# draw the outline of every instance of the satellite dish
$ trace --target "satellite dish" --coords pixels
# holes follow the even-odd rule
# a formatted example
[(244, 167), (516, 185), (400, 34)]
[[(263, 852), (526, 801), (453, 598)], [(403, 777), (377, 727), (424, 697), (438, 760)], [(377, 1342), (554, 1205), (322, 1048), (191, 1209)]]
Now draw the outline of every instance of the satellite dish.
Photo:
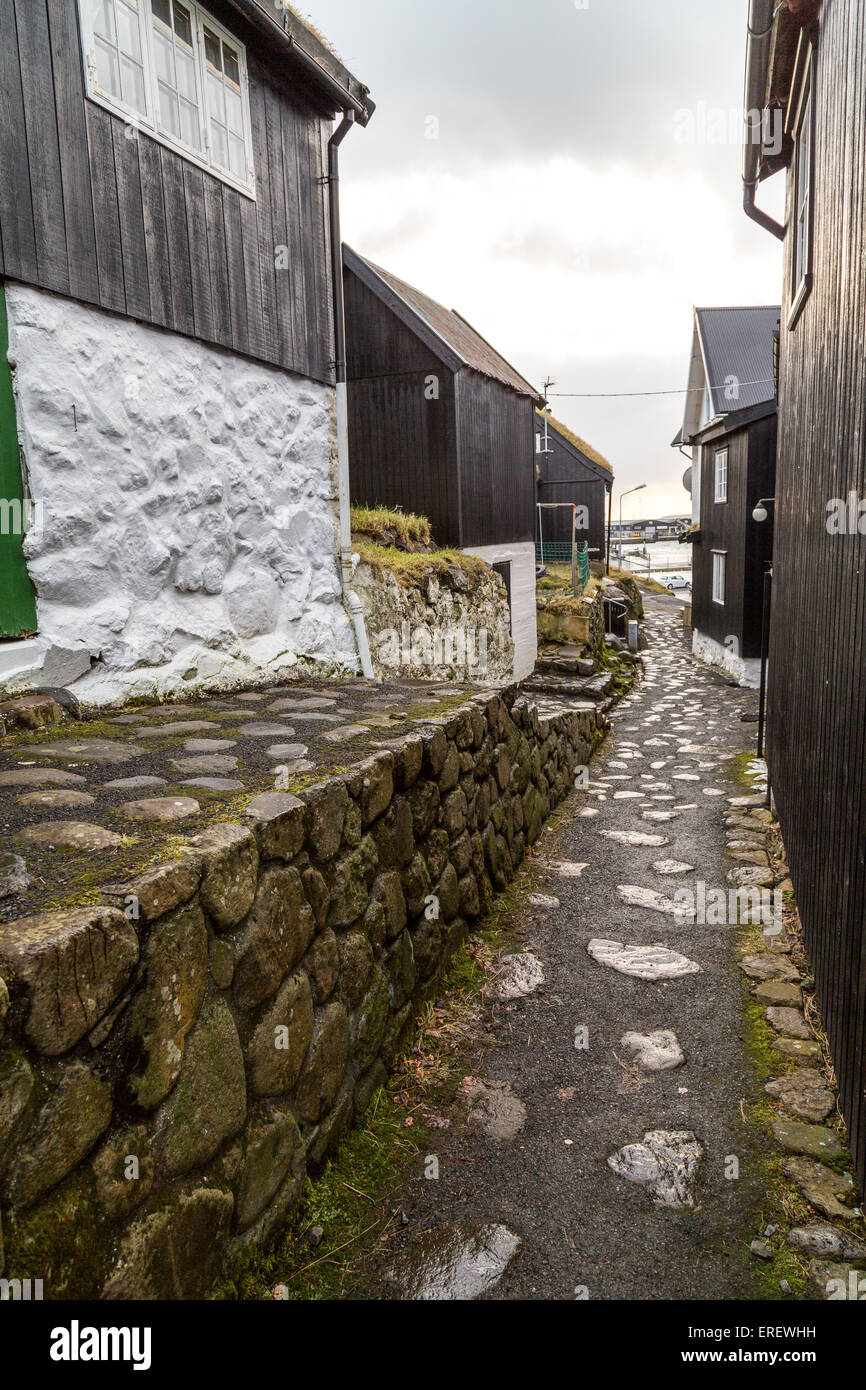
[(682, 482), (684, 488), (690, 496), (692, 495), (693, 477), (693, 468), (689, 467), (684, 473)]

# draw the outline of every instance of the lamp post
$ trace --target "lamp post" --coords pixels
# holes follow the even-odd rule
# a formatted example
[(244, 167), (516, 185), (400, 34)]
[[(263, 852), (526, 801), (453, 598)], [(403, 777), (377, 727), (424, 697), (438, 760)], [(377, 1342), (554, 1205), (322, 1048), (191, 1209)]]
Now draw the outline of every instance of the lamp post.
[(622, 505), (624, 497), (631, 495), (631, 494), (646, 488), (647, 484), (640, 484), (634, 488), (622, 493), (619, 500), (619, 518), (620, 532), (619, 567), (622, 568), (623, 558), (622, 512)]

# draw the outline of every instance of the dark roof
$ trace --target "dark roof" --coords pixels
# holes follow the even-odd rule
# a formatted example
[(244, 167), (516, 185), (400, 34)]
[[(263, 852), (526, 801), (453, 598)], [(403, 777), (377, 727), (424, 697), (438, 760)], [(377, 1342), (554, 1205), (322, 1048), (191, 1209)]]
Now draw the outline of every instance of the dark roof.
[(243, 17), (268, 40), (269, 46), (293, 68), (305, 82), (309, 82), (332, 112), (352, 108), (359, 123), (365, 126), (376, 108), (367, 88), (348, 70), (321, 34), (291, 6), (274, 4), (272, 0), (227, 0)]
[(467, 367), (539, 402), (543, 399), (535, 388), (528, 382), (457, 312), (448, 309), (391, 273), (360, 256), (349, 247), (344, 245), (344, 264), (354, 273), (416, 332), (454, 371)]
[[(712, 399), (713, 415), (718, 416), (745, 409), (774, 399), (774, 333), (780, 320), (781, 310), (779, 306), (697, 308), (696, 314)], [(726, 397), (726, 381), (734, 376), (740, 385), (735, 401)]]
[[(613, 480), (613, 467), (600, 453), (561, 422), (550, 414), (548, 418), (550, 431), (559, 436), (562, 443), (570, 453), (576, 455), (582, 465), (605, 482), (606, 486), (610, 487)], [(536, 431), (542, 435), (544, 427), (544, 413), (536, 409), (535, 421)]]

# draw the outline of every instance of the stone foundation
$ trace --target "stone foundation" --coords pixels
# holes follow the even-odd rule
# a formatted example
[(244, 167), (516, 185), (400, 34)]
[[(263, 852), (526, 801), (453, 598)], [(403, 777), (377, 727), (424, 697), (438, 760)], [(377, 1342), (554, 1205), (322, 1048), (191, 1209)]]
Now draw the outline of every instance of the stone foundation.
[(419, 1008), (438, 993), (446, 965), (498, 890), (505, 888), (552, 808), (571, 792), (576, 767), (588, 764), (606, 722), (588, 703), (544, 717), (513, 689), (484, 696), (396, 741), (351, 771), (292, 796), (273, 792), (252, 799), (240, 822), (215, 825), (133, 882), (104, 888), (101, 903), (0, 925), (0, 1271), (7, 1279), (41, 1278), (46, 1298), (192, 1298), (205, 1296), (227, 1261), (272, 1236), (299, 1200), (306, 1174), (316, 1170), (364, 1112), (410, 1034)]

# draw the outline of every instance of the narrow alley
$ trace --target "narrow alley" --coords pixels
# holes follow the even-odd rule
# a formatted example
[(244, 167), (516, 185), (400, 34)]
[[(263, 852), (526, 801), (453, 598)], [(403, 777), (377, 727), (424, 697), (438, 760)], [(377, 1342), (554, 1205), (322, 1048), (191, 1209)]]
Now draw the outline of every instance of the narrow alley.
[[(486, 1282), (500, 1299), (725, 1299), (759, 1297), (749, 1246), (763, 1199), (753, 1147), (768, 1142), (745, 1125), (743, 1103), (758, 1089), (744, 1041), (742, 976), (734, 955), (735, 928), (679, 922), (669, 909), (675, 888), (728, 887), (724, 814), (745, 789), (732, 775), (731, 759), (754, 748), (757, 697), (697, 663), (683, 645), (681, 610), (672, 600), (649, 598), (644, 677), (614, 713), (614, 729), (592, 764), (590, 791), (568, 803), (571, 818), (541, 837), (546, 882), (521, 947), (540, 961), (545, 983), (524, 999), (494, 1004), (496, 1045), (485, 1055), (479, 1096), (470, 1096), (470, 1120), (439, 1155), (438, 1180), (417, 1179), (405, 1199), (408, 1226), (399, 1257), (382, 1257), (371, 1294), (377, 1297), (458, 1297)], [(676, 1135), (670, 1205), (656, 1204), (650, 1189), (613, 1172), (608, 1160), (658, 1130)], [(676, 956), (662, 956), (656, 981), (619, 972), (634, 967), (608, 943), (627, 949), (661, 946)], [(448, 1234), (456, 1228), (469, 1239), (463, 1253)]]

